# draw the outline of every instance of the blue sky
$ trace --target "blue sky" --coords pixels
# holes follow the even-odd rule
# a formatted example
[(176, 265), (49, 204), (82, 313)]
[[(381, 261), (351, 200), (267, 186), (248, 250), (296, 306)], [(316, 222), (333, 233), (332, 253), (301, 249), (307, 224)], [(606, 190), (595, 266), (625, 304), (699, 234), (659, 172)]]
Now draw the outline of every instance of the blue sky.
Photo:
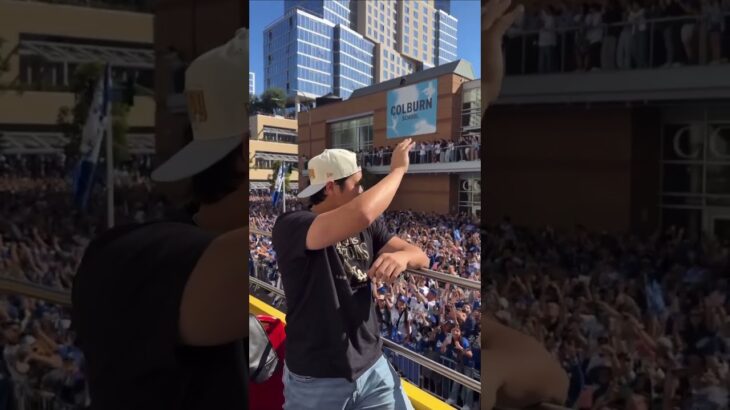
[[(481, 33), (480, 26), (480, 0), (451, 0), (451, 12), (458, 20), (458, 48), (457, 53), (458, 57), (470, 61), (474, 69), (476, 78), (480, 78), (481, 49), (480, 44)], [(260, 94), (263, 90), (264, 75), (263, 70), (263, 30), (268, 25), (283, 14), (284, 0), (251, 0), (250, 5), (250, 69), (256, 74), (256, 93)]]

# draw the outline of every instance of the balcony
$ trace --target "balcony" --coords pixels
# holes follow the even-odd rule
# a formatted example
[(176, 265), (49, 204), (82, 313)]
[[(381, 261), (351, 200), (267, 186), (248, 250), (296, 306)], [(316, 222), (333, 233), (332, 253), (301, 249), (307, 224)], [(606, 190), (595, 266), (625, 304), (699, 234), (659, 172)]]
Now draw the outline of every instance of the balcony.
[(155, 1), (149, 0), (136, 0), (132, 1), (126, 0), (26, 0), (42, 3), (46, 3), (84, 7), (137, 12), (148, 13), (152, 13)]
[[(445, 150), (441, 155), (437, 155), (428, 150), (425, 156), (421, 157), (418, 149), (414, 149), (411, 153), (410, 162), (408, 169), (408, 174), (462, 173), (473, 173), (481, 171), (481, 162), (478, 152), (471, 145), (463, 145), (461, 146), (454, 146), (454, 150)], [(369, 173), (376, 174), (386, 174), (390, 172), (390, 162), (391, 152), (385, 152), (381, 155), (374, 153), (360, 153), (358, 160)]]
[[(576, 103), (687, 100), (706, 100), (730, 98), (730, 64), (726, 64), (730, 46), (728, 37), (716, 37), (708, 31), (709, 21), (701, 17), (679, 17), (646, 20), (646, 31), (633, 34), (635, 26), (630, 23), (605, 24), (593, 27), (568, 27), (555, 29), (552, 33), (556, 39), (554, 47), (539, 47), (540, 31), (512, 31), (505, 41), (506, 77), (498, 104)], [(575, 39), (582, 36), (597, 36), (602, 38), (600, 56), (581, 55)], [(694, 35), (686, 44), (682, 43), (680, 33), (686, 24), (694, 24)], [(542, 32), (542, 41), (546, 40), (546, 32)]]

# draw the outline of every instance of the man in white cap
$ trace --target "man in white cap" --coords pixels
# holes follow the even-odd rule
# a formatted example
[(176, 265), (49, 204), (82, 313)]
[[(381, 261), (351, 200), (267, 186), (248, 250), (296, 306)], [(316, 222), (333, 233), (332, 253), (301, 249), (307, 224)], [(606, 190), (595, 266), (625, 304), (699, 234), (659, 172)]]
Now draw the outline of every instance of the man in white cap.
[(248, 35), (242, 28), (231, 41), (198, 57), (186, 71), (186, 90), (193, 140), (153, 173), (153, 180), (174, 181), (190, 178), (197, 213), (183, 222), (164, 221), (120, 227), (104, 232), (88, 246), (76, 276), (72, 293), (73, 325), (84, 353), (93, 409), (113, 410), (144, 409), (244, 409), (248, 407), (246, 354), (248, 326), (246, 293), (248, 286), (246, 258), (242, 255), (248, 240), (247, 226), (248, 164), (243, 149), (243, 140), (248, 130), (246, 103)]
[[(496, 405), (508, 408), (524, 408), (533, 406), (542, 402), (561, 404), (565, 402), (568, 390), (568, 377), (558, 361), (542, 346), (533, 338), (504, 325), (486, 313), (482, 318), (481, 353), (483, 398), (481, 402), (482, 409), (490, 410)], [(483, 106), (485, 110), (497, 97), (501, 88), (504, 72), (502, 49), (502, 38), (506, 31), (525, 9), (520, 5), (510, 10), (511, 0), (482, 0), (482, 30), (483, 58), (486, 63), (482, 84)], [(509, 319), (509, 312), (503, 310), (498, 313), (502, 320)]]
[(299, 198), (310, 198), (311, 209), (286, 213), (278, 218), (273, 229), (273, 243), (287, 301), (287, 351), (284, 374), (285, 409), (412, 409), (398, 376), (382, 353), (382, 342), (376, 317), (371, 287), (376, 282), (392, 283), (406, 268), (415, 269), (427, 267), (430, 260), (423, 251), (388, 232), (381, 217), (393, 199), (409, 164), (408, 153), (414, 144), (407, 138), (394, 149), (390, 173), (371, 188), (363, 192), (361, 170), (357, 163), (355, 153), (340, 149), (328, 149), (308, 162), (310, 185), (299, 194)]

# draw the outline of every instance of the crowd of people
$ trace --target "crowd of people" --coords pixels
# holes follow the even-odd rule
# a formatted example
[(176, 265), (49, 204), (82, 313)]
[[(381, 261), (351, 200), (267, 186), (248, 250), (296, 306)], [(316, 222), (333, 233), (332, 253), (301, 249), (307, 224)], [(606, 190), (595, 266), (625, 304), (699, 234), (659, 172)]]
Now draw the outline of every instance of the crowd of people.
[[(382, 336), (478, 380), (481, 366), (480, 360), (481, 292), (435, 281), (418, 275), (408, 274), (391, 284), (378, 283), (373, 286), (373, 295), (377, 304), (376, 310)], [(404, 211), (385, 212), (383, 217), (389, 231), (422, 248), (430, 258), (430, 269), (481, 282), (481, 243), (477, 222), (467, 215), (443, 215)], [(444, 383), (444, 378), (426, 369), (414, 370), (413, 364), (403, 360), (394, 360), (395, 366), (406, 376), (424, 388), (436, 393), (452, 404), (461, 405), (463, 409), (478, 408), (478, 394), (455, 383)], [(274, 286), (281, 287), (276, 264), (276, 257), (269, 236), (252, 234), (250, 238), (250, 273)], [(271, 197), (266, 195), (252, 195), (250, 199), (250, 222), (252, 227), (270, 233), (281, 208), (272, 206)], [(292, 197), (287, 199), (287, 211), (306, 208), (307, 204)], [(274, 295), (269, 295), (274, 306), (285, 309), (285, 300)]]
[[(106, 199), (102, 181), (92, 192), (88, 208), (84, 212), (75, 205), (72, 190), (73, 163), (62, 154), (47, 155), (0, 155), (0, 277), (65, 292), (70, 291), (77, 266), (90, 239), (106, 225)], [(81, 408), (87, 403), (82, 354), (74, 344), (74, 333), (69, 329), (70, 315), (66, 308), (16, 295), (0, 295), (0, 341), (3, 352), (0, 365), (0, 409), (42, 408), (64, 410)], [(115, 216), (117, 224), (140, 222), (162, 217), (167, 211), (165, 201), (152, 195), (149, 175), (151, 162), (149, 157), (133, 157), (130, 161), (120, 164), (115, 175)]]
[[(478, 161), (481, 144), (479, 136), (461, 136), (458, 140), (448, 140), (444, 139), (435, 141), (427, 141), (417, 142), (410, 154), (410, 164), (440, 163), (466, 161)], [(394, 146), (386, 146), (384, 147), (373, 147), (364, 150), (362, 149), (357, 151), (358, 161), (365, 166), (389, 166)]]
[(682, 65), (727, 63), (730, 52), (730, 0), (594, 0), (574, 2), (560, 1), (527, 4), (525, 13), (507, 33), (505, 39), (506, 74), (545, 73), (596, 70), (606, 70), (659, 67), (673, 67)]
[(484, 303), (486, 313), (505, 324), (534, 336), (562, 363), (571, 378), (567, 406), (576, 409), (728, 409), (730, 388), (730, 300), (727, 296), (730, 273), (730, 244), (709, 237), (689, 238), (682, 229), (672, 227), (648, 237), (590, 232), (580, 226), (570, 233), (548, 227), (541, 229), (517, 228), (506, 217), (502, 224), (486, 231), (484, 270), (488, 275), (485, 282)]
[(0, 371), (0, 409), (6, 410), (40, 408), (58, 410), (73, 410), (85, 407), (88, 403), (88, 393), (84, 371), (84, 361), (82, 353), (75, 343), (75, 334), (70, 328), (70, 315), (67, 310), (56, 305), (16, 295), (0, 295), (0, 337), (2, 337), (2, 353)]

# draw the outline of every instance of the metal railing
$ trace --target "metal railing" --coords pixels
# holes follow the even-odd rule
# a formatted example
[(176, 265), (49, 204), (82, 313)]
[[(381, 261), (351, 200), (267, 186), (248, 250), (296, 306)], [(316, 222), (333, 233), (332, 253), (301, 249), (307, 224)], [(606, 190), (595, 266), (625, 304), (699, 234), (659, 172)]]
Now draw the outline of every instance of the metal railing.
[[(409, 350), (404, 347), (393, 342), (383, 337), (384, 346), (402, 356), (407, 358), (420, 365), (458, 382), (463, 385), (477, 392), (481, 392), (481, 383), (474, 380), (443, 365)], [(284, 291), (254, 277), (248, 277), (253, 285), (263, 288), (281, 297), (285, 297)]]
[[(675, 64), (679, 62), (677, 57), (684, 54), (684, 44), (682, 38), (683, 25), (694, 25), (691, 44), (694, 49), (694, 55), (688, 65), (703, 65), (710, 62), (711, 45), (709, 45), (708, 22), (709, 18), (705, 15), (645, 19), (643, 23), (631, 22), (623, 22), (591, 26), (578, 26), (558, 27), (548, 31), (558, 37), (554, 50), (541, 50), (538, 41), (541, 30), (515, 30), (505, 36), (504, 45), (505, 71), (507, 75), (560, 73), (573, 72), (581, 68), (578, 63), (578, 52), (582, 50), (583, 60), (590, 58), (589, 43), (586, 37), (591, 30), (602, 30), (601, 50), (598, 56), (598, 68), (605, 70), (621, 70), (657, 68), (668, 63)], [(720, 38), (721, 56), (728, 58), (728, 44), (722, 44), (730, 39)], [(615, 40), (611, 50), (605, 50), (608, 37)], [(613, 61), (604, 68), (604, 52)], [(657, 48), (662, 48), (664, 61), (659, 61)], [(548, 65), (553, 67), (542, 67), (542, 58), (549, 59)], [(620, 52), (626, 52), (625, 56), (628, 61), (619, 58)], [(639, 24), (646, 26), (644, 31), (639, 30)], [(724, 13), (722, 18), (727, 19), (730, 13)], [(581, 41), (576, 40), (581, 37)]]
[[(481, 291), (481, 282), (463, 278), (428, 269), (421, 269), (417, 270), (411, 269), (407, 269), (405, 272), (418, 275), (438, 281), (467, 288), (473, 290)], [(249, 233), (269, 237), (271, 237), (271, 233), (266, 231), (261, 230), (254, 228), (249, 228)]]
[(150, 0), (138, 0), (134, 1), (116, 0), (118, 1), (110, 0), (24, 0), (26, 1), (44, 3), (85, 7), (105, 9), (124, 11), (130, 11), (144, 13), (152, 13), (154, 10), (154, 6), (155, 2)]
[[(409, 350), (406, 348), (391, 341), (383, 337), (384, 346), (402, 356), (414, 362), (456, 382), (476, 392), (481, 392), (481, 383), (461, 373), (455, 371), (443, 365)], [(442, 282), (467, 288), (474, 290), (481, 291), (481, 284), (480, 282), (458, 277), (427, 269), (414, 270), (408, 268), (406, 272), (413, 274), (419, 275)], [(249, 277), (250, 281), (254, 284), (275, 294), (280, 297), (285, 298), (284, 291), (257, 278), (253, 277)], [(272, 233), (254, 228), (250, 228), (250, 233), (270, 237)]]
[(36, 299), (51, 302), (66, 307), (71, 306), (71, 297), (68, 291), (56, 289), (26, 281), (0, 276), (0, 292), (7, 293), (16, 294)]
[[(465, 161), (479, 161), (480, 157), (478, 153), (481, 148), (481, 143), (474, 145), (456, 145), (450, 148), (441, 148), (438, 154), (434, 148), (426, 149), (424, 157), (420, 155), (420, 148), (414, 148), (410, 153), (410, 161), (412, 165), (420, 164), (451, 163)], [(361, 164), (365, 167), (372, 166), (386, 166), (391, 164), (392, 151), (384, 151), (381, 156), (378, 152), (363, 152), (357, 154)]]

